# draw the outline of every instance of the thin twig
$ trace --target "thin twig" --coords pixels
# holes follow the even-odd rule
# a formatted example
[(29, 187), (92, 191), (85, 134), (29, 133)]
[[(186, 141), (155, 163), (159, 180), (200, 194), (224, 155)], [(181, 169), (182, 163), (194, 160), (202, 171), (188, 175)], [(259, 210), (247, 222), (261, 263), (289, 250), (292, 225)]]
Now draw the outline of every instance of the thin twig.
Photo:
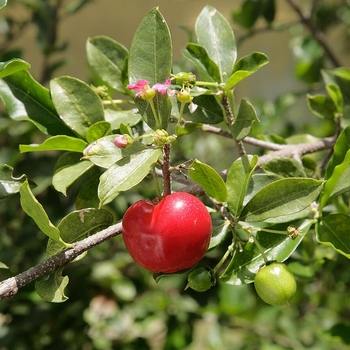
[(42, 276), (46, 275), (55, 269), (56, 267), (64, 265), (73, 260), (86, 251), (99, 244), (110, 239), (115, 236), (121, 233), (122, 223), (117, 223), (84, 239), (73, 244), (72, 248), (63, 251), (53, 256), (17, 275), (0, 282), (0, 300), (12, 297), (17, 293), (19, 289)]
[(316, 28), (311, 18), (311, 15), (308, 15), (304, 14), (296, 0), (286, 0), (293, 9), (299, 16), (301, 20), (301, 21), (310, 31), (316, 40), (323, 48), (328, 57), (334, 66), (335, 67), (340, 67), (341, 65), (340, 61), (338, 59), (331, 48), (326, 41), (324, 34), (319, 30)]

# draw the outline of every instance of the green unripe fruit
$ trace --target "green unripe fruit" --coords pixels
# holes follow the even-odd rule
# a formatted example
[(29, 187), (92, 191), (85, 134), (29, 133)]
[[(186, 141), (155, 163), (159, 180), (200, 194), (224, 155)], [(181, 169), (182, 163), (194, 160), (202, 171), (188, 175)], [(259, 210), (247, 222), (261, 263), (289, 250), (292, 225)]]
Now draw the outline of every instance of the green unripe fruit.
[(191, 72), (180, 72), (175, 75), (175, 83), (178, 85), (194, 85), (196, 82), (196, 75)]
[(255, 278), (254, 283), (256, 291), (262, 300), (271, 305), (280, 306), (288, 304), (288, 300), (292, 298), (296, 291), (296, 282), (294, 276), (292, 272), (287, 266), (282, 263), (272, 262), (261, 268), (258, 272)]
[(211, 269), (202, 268), (198, 268), (190, 273), (188, 277), (188, 283), (185, 289), (190, 288), (198, 292), (203, 292), (207, 290), (216, 283), (215, 278), (212, 273)]

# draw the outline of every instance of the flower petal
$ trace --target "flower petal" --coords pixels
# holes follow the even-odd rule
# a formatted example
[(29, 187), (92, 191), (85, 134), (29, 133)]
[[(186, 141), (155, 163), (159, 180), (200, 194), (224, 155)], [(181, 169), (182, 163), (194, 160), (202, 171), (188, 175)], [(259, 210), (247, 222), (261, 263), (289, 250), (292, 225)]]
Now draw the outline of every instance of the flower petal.
[(149, 84), (149, 81), (147, 80), (138, 80), (136, 84), (128, 84), (127, 87), (129, 90), (143, 90), (145, 86)]
[(152, 87), (152, 89), (162, 94), (163, 95), (165, 94), (167, 90), (171, 83), (171, 79), (169, 77), (164, 84), (158, 83), (154, 84)]

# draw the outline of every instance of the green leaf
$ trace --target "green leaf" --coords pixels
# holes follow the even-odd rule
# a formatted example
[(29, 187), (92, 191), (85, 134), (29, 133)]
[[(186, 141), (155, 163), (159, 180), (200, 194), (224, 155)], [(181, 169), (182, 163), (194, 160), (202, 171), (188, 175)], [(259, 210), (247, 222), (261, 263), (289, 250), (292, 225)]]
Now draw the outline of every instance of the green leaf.
[(86, 208), (98, 208), (99, 206), (99, 199), (97, 194), (98, 192), (99, 180), (100, 174), (96, 174), (86, 181), (81, 188), (77, 196), (75, 206), (77, 210), (83, 209)]
[(206, 49), (199, 44), (189, 43), (186, 47), (186, 49), (182, 51), (183, 56), (193, 63), (198, 70), (201, 76), (205, 81), (212, 82), (220, 82), (220, 72), (218, 67), (216, 63), (210, 58)]
[(242, 98), (239, 108), (237, 116), (231, 128), (234, 137), (237, 141), (243, 139), (251, 133), (253, 122), (259, 122), (255, 109), (252, 104), (248, 101)]
[(27, 177), (23, 174), (22, 176), (17, 178), (13, 176), (13, 169), (11, 166), (4, 164), (0, 164), (0, 199), (3, 199), (8, 197), (14, 194), (19, 192), (21, 185), (26, 181)]
[(50, 85), (52, 99), (57, 110), (57, 111), (64, 122), (81, 137), (85, 139), (88, 128), (97, 122), (104, 121), (104, 111), (101, 99), (91, 87), (85, 83), (75, 78), (66, 76), (51, 80)]
[(343, 163), (341, 163), (334, 167), (332, 175), (328, 178), (323, 187), (323, 189), (321, 195), (319, 206), (319, 211), (322, 212), (322, 210), (326, 204), (330, 196), (331, 196), (343, 173), (349, 169), (350, 161), (350, 149), (349, 149), (346, 154), (342, 162)]
[(114, 164), (103, 173), (100, 178), (100, 185), (98, 191), (98, 195), (100, 199), (100, 207), (104, 204), (111, 202), (120, 192), (125, 191), (133, 187), (137, 184), (141, 182), (144, 177), (148, 174), (153, 164), (158, 160), (162, 153), (160, 149), (156, 149), (146, 148), (140, 152), (126, 156)]
[(140, 114), (135, 112), (134, 110), (129, 110), (117, 111), (110, 109), (106, 108), (105, 111), (105, 120), (110, 123), (112, 130), (116, 130), (119, 129), (121, 124), (127, 124), (131, 126), (133, 126), (140, 122), (141, 118)]
[(223, 203), (227, 201), (227, 191), (225, 183), (222, 178), (212, 167), (197, 160), (194, 160), (192, 164), (189, 167), (188, 174), (191, 179), (196, 182), (202, 186), (207, 195), (215, 199), (219, 202)]
[(307, 101), (308, 107), (313, 114), (318, 117), (324, 119), (334, 119), (336, 116), (337, 112), (337, 108), (334, 103), (332, 99), (324, 95), (307, 95)]
[[(87, 208), (71, 212), (60, 221), (57, 228), (60, 230), (62, 239), (68, 243), (73, 243), (81, 240), (95, 233), (100, 231), (113, 224), (114, 219), (113, 215), (110, 211), (102, 209)], [(49, 239), (46, 252), (49, 257), (58, 253), (64, 249), (63, 247), (53, 240)]]
[(69, 281), (69, 276), (62, 277), (62, 272), (65, 267), (58, 267), (47, 279), (43, 280), (36, 281), (35, 285), (35, 289), (37, 293), (40, 297), (46, 301), (56, 303), (60, 303), (66, 301), (68, 298), (64, 292), (67, 285)]
[(336, 108), (338, 115), (342, 115), (343, 111), (343, 97), (339, 87), (337, 85), (333, 84), (327, 84), (326, 87), (326, 89), (328, 93)]
[(56, 111), (51, 99), (49, 91), (33, 79), (31, 75), (25, 70), (23, 70), (4, 78), (4, 79), (0, 81), (0, 95), (4, 103), (7, 112), (12, 119), (17, 121), (26, 120), (34, 123), (41, 132), (53, 135), (60, 135), (77, 136), (60, 118)]
[[(242, 249), (236, 249), (233, 257), (226, 269), (220, 277), (220, 279), (231, 285), (240, 285), (253, 282), (256, 274), (261, 266), (265, 262), (261, 253), (254, 242), (249, 241), (242, 245)], [(300, 233), (294, 240), (283, 234), (276, 234), (264, 231), (264, 228), (257, 234), (255, 238), (263, 249), (264, 254), (268, 260), (275, 260), (282, 262), (289, 258), (290, 256), (301, 242), (312, 225), (314, 221), (306, 219), (308, 220), (293, 222), (293, 225), (300, 230)], [(266, 228), (287, 232), (287, 226), (285, 223)]]
[(52, 181), (54, 188), (65, 195), (67, 190), (69, 186), (73, 183), (93, 166), (92, 162), (81, 160), (81, 154), (73, 152), (68, 152), (60, 156), (56, 164)]
[(350, 191), (350, 167), (348, 167), (342, 174), (334, 187), (331, 193), (330, 198), (337, 196), (346, 192)]
[(6, 6), (7, 4), (7, 0), (0, 0), (0, 9)]
[(242, 6), (234, 10), (232, 14), (232, 18), (234, 22), (240, 25), (245, 28), (249, 29), (254, 26), (254, 25), (260, 14), (262, 2), (262, 0), (258, 1), (254, 0), (245, 0), (242, 5)]
[(350, 217), (347, 215), (337, 213), (339, 214), (332, 214), (321, 218), (319, 223), (317, 223), (316, 228), (316, 232), (317, 240), (321, 243), (325, 245), (333, 247), (336, 251), (350, 259), (350, 237), (349, 233), (350, 221)]
[(68, 244), (62, 240), (59, 229), (51, 223), (47, 214), (41, 204), (37, 200), (34, 196), (30, 188), (28, 181), (25, 181), (20, 188), (20, 201), (22, 208), (26, 214), (32, 218), (41, 231), (49, 237), (65, 247), (70, 247), (70, 244)]
[(220, 73), (220, 82), (226, 82), (232, 73), (234, 64), (237, 56), (236, 43), (232, 28), (223, 15), (217, 11), (214, 7), (207, 5), (201, 12), (198, 17), (195, 24), (195, 31), (198, 43), (206, 49), (210, 57), (218, 66)]
[(281, 217), (287, 215), (287, 217), (292, 214), (297, 213), (310, 206), (317, 198), (322, 188), (323, 181), (306, 178), (283, 178), (268, 185), (258, 192), (244, 207), (241, 214), (240, 219), (249, 222), (253, 222), (269, 220)]
[(30, 68), (30, 64), (20, 59), (15, 58), (15, 59), (10, 60), (5, 62), (0, 62), (0, 79), (13, 74), (19, 71), (24, 70)]
[(20, 145), (19, 148), (22, 153), (29, 152), (44, 151), (57, 150), (66, 151), (79, 152), (83, 152), (87, 144), (84, 140), (74, 137), (62, 135), (63, 136), (54, 136), (44, 141), (42, 144)]
[(262, 166), (262, 169), (264, 169), (264, 171), (273, 173), (285, 177), (306, 177), (306, 174), (304, 169), (301, 163), (296, 160), (292, 158), (286, 157), (283, 157), (279, 158), (274, 158), (269, 161)]
[[(139, 80), (144, 79), (149, 81), (150, 87), (157, 83), (164, 83), (170, 77), (172, 69), (172, 43), (169, 29), (165, 20), (157, 8), (153, 8), (145, 17), (140, 24), (134, 35), (130, 51), (128, 64), (129, 78), (130, 83), (134, 84)], [(169, 121), (171, 110), (171, 103), (167, 95), (162, 95), (157, 93), (153, 100), (154, 106), (161, 120), (162, 129), (166, 129)], [(152, 128), (158, 128), (152, 111), (149, 102), (136, 97), (135, 102), (146, 123)]]
[(111, 134), (111, 124), (105, 121), (101, 121), (94, 124), (90, 127), (88, 129), (86, 133), (86, 138), (89, 143), (94, 142), (94, 141), (103, 137)]
[(243, 202), (243, 205), (245, 205), (261, 190), (269, 184), (270, 184), (284, 177), (279, 175), (271, 173), (256, 173), (251, 176), (246, 195)]
[(258, 157), (256, 155), (252, 156), (248, 155), (249, 156), (244, 156), (236, 160), (231, 166), (228, 172), (226, 182), (227, 189), (228, 193), (228, 197), (227, 202), (229, 210), (235, 217), (239, 217), (240, 213), (242, 209), (242, 205), (250, 182), (251, 177), (254, 171), (258, 161)]
[(238, 60), (235, 64), (233, 70), (233, 74), (229, 78), (226, 85), (226, 90), (228, 90), (235, 86), (239, 82), (257, 71), (262, 67), (269, 63), (269, 59), (265, 54), (258, 52), (253, 53), (245, 56)]
[(127, 149), (120, 149), (114, 145), (114, 140), (119, 135), (110, 135), (97, 140), (91, 144), (84, 150), (82, 159), (86, 159), (98, 166), (106, 169), (121, 159), (125, 156), (129, 156), (132, 154), (137, 153), (148, 148), (140, 142), (135, 142)]
[(193, 98), (193, 102), (198, 106), (196, 110), (192, 113), (185, 107), (183, 116), (188, 119), (194, 122), (200, 123), (213, 124), (217, 124), (223, 121), (223, 112), (221, 107), (214, 96), (210, 95), (204, 95)]
[(222, 243), (226, 237), (229, 230), (231, 226), (229, 220), (224, 220), (226, 221), (220, 220), (221, 221), (218, 220), (213, 222), (213, 230), (210, 242), (208, 249), (208, 251), (210, 251), (214, 249)]
[[(323, 70), (322, 73), (323, 78), (326, 84), (327, 90), (333, 100), (337, 106), (342, 103), (343, 107), (342, 111), (344, 115), (349, 115), (350, 111), (350, 93), (349, 95), (350, 87), (350, 69), (348, 68), (339, 67), (332, 70)], [(342, 102), (340, 100), (339, 93), (339, 89), (342, 96)], [(334, 85), (338, 87), (338, 89), (334, 89)]]
[(333, 154), (327, 165), (325, 176), (325, 180), (329, 179), (332, 175), (335, 167), (343, 162), (349, 149), (350, 149), (350, 125), (348, 125), (340, 134), (334, 146), (333, 150)]
[(302, 36), (295, 38), (293, 42), (293, 52), (296, 58), (296, 64), (295, 75), (302, 80), (307, 83), (312, 83), (319, 82), (321, 74), (320, 74), (322, 67), (323, 69), (324, 52), (323, 48), (319, 44), (314, 37), (310, 35), (306, 37)]
[(122, 76), (123, 65), (128, 54), (128, 50), (124, 46), (117, 42), (106, 36), (94, 36), (96, 37), (88, 38), (86, 46), (88, 63), (94, 71), (107, 85), (120, 92), (125, 92), (125, 88), (123, 83)]

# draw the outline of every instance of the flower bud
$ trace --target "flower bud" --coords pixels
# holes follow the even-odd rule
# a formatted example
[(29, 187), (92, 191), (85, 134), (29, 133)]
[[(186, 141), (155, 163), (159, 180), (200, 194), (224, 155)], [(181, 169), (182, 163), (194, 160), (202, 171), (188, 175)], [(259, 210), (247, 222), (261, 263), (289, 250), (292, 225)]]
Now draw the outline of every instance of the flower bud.
[(193, 98), (190, 94), (190, 89), (186, 88), (184, 89), (183, 89), (177, 94), (177, 98), (179, 102), (184, 103), (188, 103), (192, 102)]
[(132, 144), (133, 143), (133, 139), (128, 135), (127, 134), (123, 134), (116, 137), (114, 141), (115, 146), (119, 148), (120, 149), (125, 149), (129, 148)]
[(196, 81), (196, 75), (191, 72), (181, 72), (179, 73), (178, 73), (174, 76), (176, 84), (179, 85), (183, 86), (184, 85), (194, 85)]

